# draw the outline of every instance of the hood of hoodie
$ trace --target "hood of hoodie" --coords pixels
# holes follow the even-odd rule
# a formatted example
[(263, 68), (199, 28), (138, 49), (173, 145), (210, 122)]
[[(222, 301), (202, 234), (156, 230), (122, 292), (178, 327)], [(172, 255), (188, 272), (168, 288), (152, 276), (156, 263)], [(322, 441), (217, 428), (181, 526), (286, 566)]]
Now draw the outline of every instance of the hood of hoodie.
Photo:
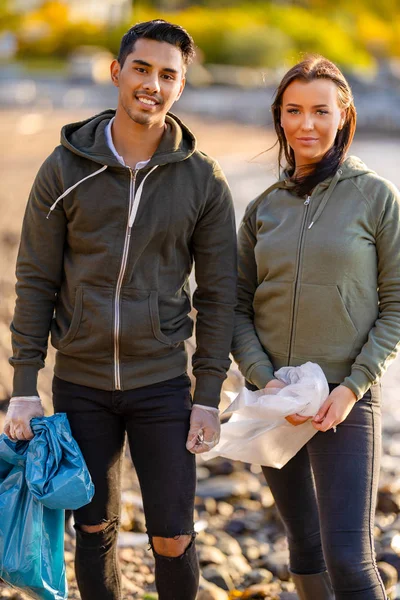
[(333, 176), (329, 178), (317, 185), (314, 191), (322, 194), (322, 198), (318, 207), (314, 214), (311, 222), (307, 229), (311, 229), (320, 217), (334, 192), (336, 187), (339, 183), (349, 179), (353, 179), (369, 173), (373, 173), (358, 157), (350, 156), (343, 163)]
[[(373, 170), (369, 169), (357, 156), (349, 156), (344, 161), (334, 175), (328, 178), (317, 185), (312, 194), (317, 194), (322, 197), (319, 206), (309, 227), (311, 229), (322, 213), (339, 182), (359, 177), (366, 174), (376, 174)], [(251, 216), (256, 210), (258, 206), (268, 194), (277, 189), (285, 189), (289, 192), (294, 185), (288, 177), (287, 171), (283, 170), (280, 175), (280, 178), (249, 205), (244, 216), (244, 221), (249, 220)]]
[[(121, 167), (119, 163), (108, 146), (105, 134), (105, 130), (110, 120), (115, 116), (116, 110), (108, 109), (86, 120), (65, 125), (61, 131), (61, 144), (71, 152), (104, 166)], [(172, 113), (167, 113), (165, 122), (167, 126), (157, 149), (146, 168), (185, 160), (193, 154), (196, 148), (196, 139), (190, 130)]]
[[(367, 173), (376, 173), (368, 167), (362, 160), (355, 156), (348, 156), (339, 167), (336, 174), (319, 183), (317, 187), (322, 188), (328, 188), (333, 178), (336, 177), (338, 182), (347, 179), (358, 177)], [(288, 179), (288, 175), (287, 171), (283, 171), (278, 183), (282, 183), (279, 187), (290, 187), (294, 184)]]
[(370, 173), (376, 173), (365, 165), (365, 164), (362, 160), (355, 156), (348, 156), (345, 160), (340, 167), (338, 171), (340, 176), (339, 181), (352, 178), (358, 177), (365, 174)]

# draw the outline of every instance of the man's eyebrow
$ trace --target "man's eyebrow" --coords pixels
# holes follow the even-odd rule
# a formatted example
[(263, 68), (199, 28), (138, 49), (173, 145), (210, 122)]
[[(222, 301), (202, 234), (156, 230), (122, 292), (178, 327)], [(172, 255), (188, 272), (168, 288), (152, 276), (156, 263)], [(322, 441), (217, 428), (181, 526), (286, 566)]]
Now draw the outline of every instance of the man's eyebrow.
[(149, 67), (153, 66), (149, 63), (143, 60), (139, 59), (132, 59), (132, 63), (134, 63)]
[[(133, 63), (148, 67), (150, 67), (150, 69), (153, 65), (143, 60), (139, 59), (133, 59), (132, 62)], [(178, 71), (175, 69), (168, 67), (166, 67), (162, 69), (163, 71), (168, 72), (174, 74), (178, 74)]]

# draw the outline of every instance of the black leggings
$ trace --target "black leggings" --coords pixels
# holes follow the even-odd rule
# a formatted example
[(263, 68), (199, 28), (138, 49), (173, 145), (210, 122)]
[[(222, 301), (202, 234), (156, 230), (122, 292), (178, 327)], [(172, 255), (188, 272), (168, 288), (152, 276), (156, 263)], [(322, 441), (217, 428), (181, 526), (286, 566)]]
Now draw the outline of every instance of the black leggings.
[(385, 600), (386, 595), (375, 561), (373, 532), (379, 470), (381, 441), (380, 387), (376, 384), (354, 407), (345, 421), (337, 427), (337, 431), (318, 432), (302, 450), (281, 470), (264, 467), (263, 472), (270, 487), (286, 529), (289, 543), (291, 571), (298, 574), (309, 574), (323, 572), (327, 567), (332, 583), (336, 600)]
[[(95, 487), (95, 494), (91, 503), (74, 512), (77, 533), (76, 574), (82, 600), (121, 600), (119, 567), (116, 558), (116, 546), (120, 509), (120, 488), (121, 470), (126, 431), (133, 461), (141, 487), (147, 530), (151, 541), (153, 536), (171, 538), (181, 535), (192, 535), (192, 542), (184, 554), (176, 559), (164, 557), (154, 552), (156, 563), (156, 583), (160, 600), (194, 600), (197, 594), (199, 571), (194, 542), (193, 514), (196, 479), (194, 455), (187, 451), (185, 447), (191, 413), (190, 378), (185, 374), (170, 380), (133, 390), (109, 392), (67, 382), (55, 377), (53, 381), (53, 402), (55, 412), (67, 413), (72, 432), (82, 451)], [(108, 522), (106, 529), (96, 533), (86, 533), (79, 525), (96, 525)]]

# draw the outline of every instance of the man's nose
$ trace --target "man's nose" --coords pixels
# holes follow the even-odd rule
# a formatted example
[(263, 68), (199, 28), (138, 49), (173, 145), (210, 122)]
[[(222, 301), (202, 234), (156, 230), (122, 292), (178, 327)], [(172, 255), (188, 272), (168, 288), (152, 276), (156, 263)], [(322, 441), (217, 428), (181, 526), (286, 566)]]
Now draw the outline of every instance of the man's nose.
[(149, 76), (147, 77), (143, 83), (143, 86), (145, 90), (151, 93), (158, 93), (160, 90), (160, 86), (158, 76), (157, 74), (149, 74)]

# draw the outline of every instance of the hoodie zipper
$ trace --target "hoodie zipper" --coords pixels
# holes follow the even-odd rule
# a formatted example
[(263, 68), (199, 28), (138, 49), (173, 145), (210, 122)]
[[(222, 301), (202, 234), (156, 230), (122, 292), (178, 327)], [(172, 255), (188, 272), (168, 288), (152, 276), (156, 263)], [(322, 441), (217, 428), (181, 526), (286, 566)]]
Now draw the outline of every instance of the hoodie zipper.
[(120, 296), (123, 278), (125, 274), (129, 249), (132, 227), (129, 222), (133, 204), (135, 183), (136, 182), (137, 170), (133, 170), (129, 167), (130, 175), (129, 205), (127, 225), (126, 230), (122, 257), (120, 270), (116, 286), (114, 305), (114, 382), (116, 390), (121, 390), (120, 365), (119, 356), (120, 334)]
[(291, 360), (292, 348), (294, 333), (294, 323), (298, 300), (299, 276), (302, 259), (302, 255), (304, 244), (304, 240), (306, 228), (308, 211), (311, 199), (311, 197), (309, 194), (304, 202), (305, 209), (301, 226), (298, 249), (297, 256), (297, 260), (295, 276), (294, 293), (293, 310), (292, 308), (291, 328), (289, 342), (289, 348), (288, 365), (290, 365)]

